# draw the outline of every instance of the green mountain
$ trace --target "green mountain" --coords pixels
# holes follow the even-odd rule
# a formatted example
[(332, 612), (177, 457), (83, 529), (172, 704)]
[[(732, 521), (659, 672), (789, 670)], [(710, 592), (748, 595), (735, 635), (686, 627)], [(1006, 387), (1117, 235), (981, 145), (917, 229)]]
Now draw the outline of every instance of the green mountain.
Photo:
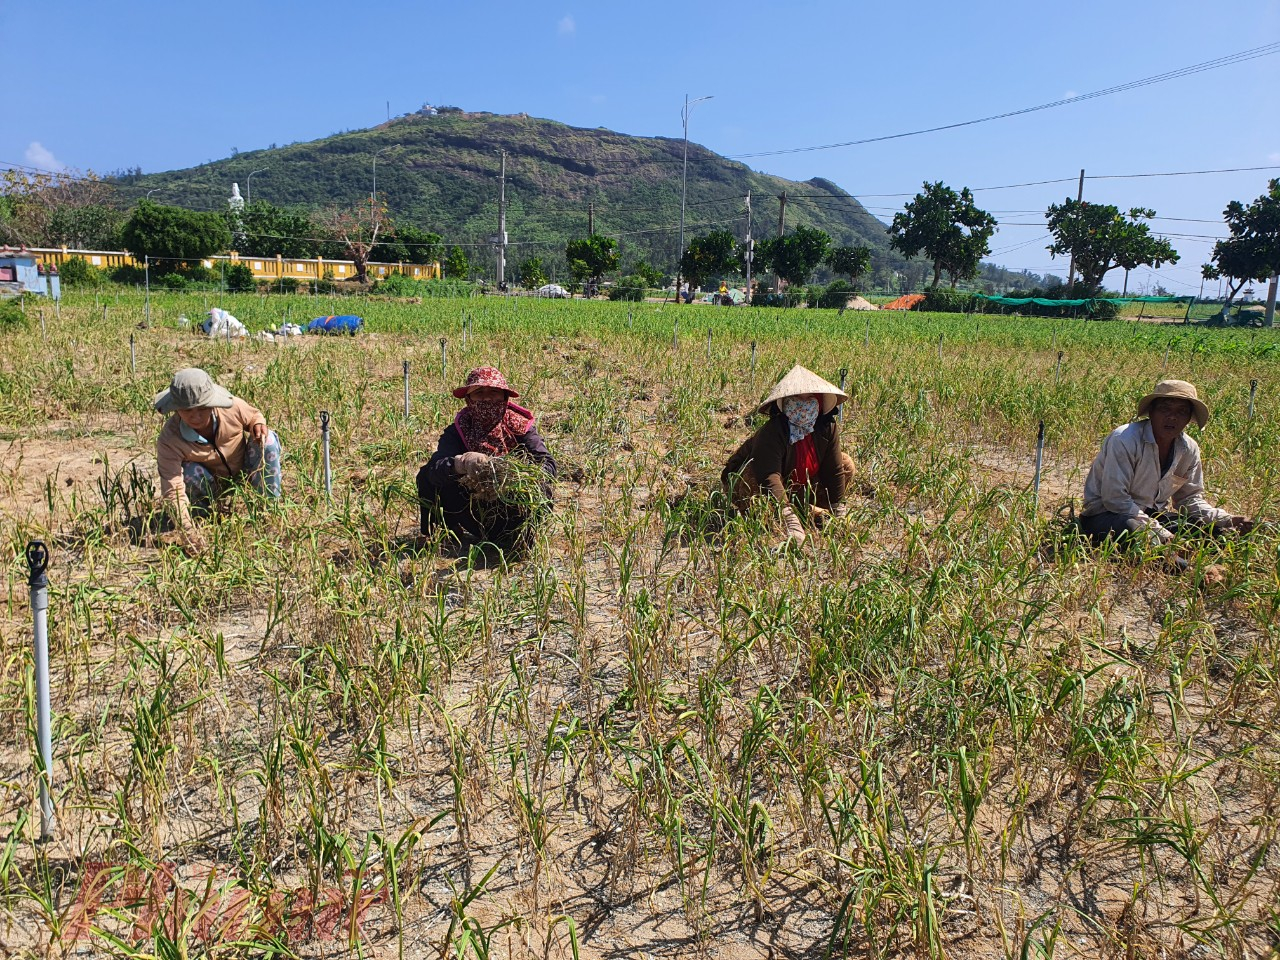
[[(248, 195), (252, 171), (251, 197), (287, 207), (351, 206), (367, 199), (373, 187), (375, 153), (377, 192), (395, 221), (438, 233), (449, 243), (467, 244), (473, 262), (493, 258), (490, 240), (497, 232), (501, 153), (505, 151), (509, 263), (532, 254), (562, 261), (565, 240), (588, 233), (589, 209), (594, 211), (595, 232), (619, 238), (624, 269), (642, 256), (661, 268), (673, 265), (678, 247), (683, 142), (679, 139), (629, 136), (604, 129), (583, 129), (524, 115), (504, 116), (448, 110), (439, 114), (402, 116), (371, 129), (341, 133), (320, 140), (242, 153), (186, 170), (120, 176), (116, 182), (122, 198), (131, 201), (151, 192), (156, 200), (197, 209), (224, 209), (233, 181)], [(747, 231), (746, 194), (751, 193), (755, 237), (772, 236), (777, 232), (781, 194), (786, 193), (785, 221), (788, 228), (801, 224), (825, 230), (836, 244), (865, 244), (879, 254), (888, 254), (885, 227), (846, 192), (824, 178), (797, 182), (763, 174), (690, 142), (685, 237), (726, 228), (742, 239)]]

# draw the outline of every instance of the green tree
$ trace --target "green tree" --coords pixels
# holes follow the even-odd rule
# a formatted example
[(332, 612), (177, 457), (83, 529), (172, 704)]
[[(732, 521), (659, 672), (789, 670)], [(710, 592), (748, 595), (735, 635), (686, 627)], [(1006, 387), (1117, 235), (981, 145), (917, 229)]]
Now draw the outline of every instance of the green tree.
[(437, 234), (406, 224), (395, 226), (393, 235), (386, 236), (377, 245), (371, 253), (370, 259), (377, 262), (396, 263), (400, 262), (425, 265), (439, 262), (444, 259), (445, 249), (442, 237)]
[(232, 240), (231, 232), (221, 214), (191, 211), (178, 207), (157, 204), (145, 199), (140, 201), (122, 228), (121, 239), (126, 249), (136, 257), (149, 257), (162, 272), (176, 268), (179, 263), (196, 263), (205, 258), (227, 250)]
[(634, 264), (631, 274), (642, 279), (646, 287), (657, 288), (662, 287), (666, 276), (664, 272), (650, 265), (647, 260), (642, 258)]
[(933, 264), (933, 288), (939, 285), (942, 271), (946, 269), (953, 289), (958, 281), (976, 276), (982, 258), (989, 253), (989, 240), (996, 228), (996, 220), (990, 214), (976, 207), (970, 190), (966, 186), (958, 193), (940, 181), (933, 183), (924, 182), (924, 190), (905, 205), (904, 211), (895, 215), (889, 229), (892, 247), (910, 258), (923, 251)]
[(728, 230), (717, 230), (691, 239), (681, 260), (681, 274), (689, 283), (691, 288), (701, 286), (707, 281), (724, 274), (738, 272), (739, 266), (736, 254), (736, 240)]
[(107, 204), (91, 204), (82, 206), (59, 206), (50, 213), (45, 237), (48, 245), (93, 250), (115, 250), (121, 246), (121, 231), (125, 218), (124, 212)]
[(571, 275), (576, 283), (587, 281), (598, 284), (605, 274), (617, 270), (619, 263), (616, 240), (595, 234), (583, 239), (573, 239), (566, 244), (565, 253)]
[(520, 263), (518, 267), (519, 282), (527, 289), (535, 289), (547, 284), (547, 278), (542, 258), (537, 256), (530, 256)]
[(757, 242), (753, 268), (760, 273), (770, 269), (790, 285), (805, 284), (825, 257), (830, 244), (830, 236), (823, 231), (801, 225), (797, 227), (789, 234)]
[(1224, 211), (1224, 218), (1231, 237), (1215, 242), (1211, 263), (1202, 266), (1203, 277), (1212, 280), (1226, 278), (1228, 292), (1224, 313), (1244, 285), (1252, 281), (1261, 282), (1280, 271), (1280, 179), (1271, 179), (1267, 192), (1247, 206), (1238, 201), (1232, 201)]
[(266, 201), (258, 200), (246, 206), (243, 211), (233, 215), (229, 210), (225, 215), (241, 254), (249, 257), (308, 259), (319, 256), (324, 244), (319, 236), (321, 229), (307, 213), (280, 208)]
[(1072, 290), (1089, 297), (1100, 291), (1106, 273), (1119, 266), (1129, 271), (1143, 264), (1158, 268), (1165, 263), (1177, 263), (1179, 256), (1168, 241), (1151, 235), (1149, 225), (1143, 221), (1154, 217), (1155, 211), (1143, 208), (1133, 208), (1125, 215), (1114, 205), (1099, 204), (1067, 198), (1064, 203), (1051, 205), (1046, 212), (1049, 232), (1055, 240), (1047, 249), (1053, 256), (1072, 255), (1080, 276), (1078, 289)]
[(856, 291), (859, 279), (871, 267), (871, 250), (864, 246), (842, 246), (831, 249), (827, 255), (826, 262), (835, 273), (848, 276)]
[(469, 276), (470, 266), (467, 256), (460, 246), (455, 245), (449, 252), (445, 260), (443, 267), (445, 277), (465, 280)]

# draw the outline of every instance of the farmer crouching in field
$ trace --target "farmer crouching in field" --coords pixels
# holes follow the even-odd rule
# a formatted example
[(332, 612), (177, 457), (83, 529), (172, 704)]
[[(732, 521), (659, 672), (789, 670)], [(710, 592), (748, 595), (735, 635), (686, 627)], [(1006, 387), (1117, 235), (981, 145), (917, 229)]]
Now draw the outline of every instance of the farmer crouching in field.
[(758, 494), (770, 497), (780, 506), (787, 537), (782, 544), (802, 544), (807, 536), (793, 506), (793, 500), (810, 503), (810, 517), (820, 523), (832, 515), (843, 516), (848, 509), (844, 499), (853, 478), (854, 466), (850, 457), (841, 451), (839, 422), (835, 410), (848, 397), (840, 389), (798, 364), (778, 383), (757, 411), (771, 418), (736, 450), (722, 472), (721, 479), (736, 508), (743, 511)]
[(518, 395), (496, 368), (486, 366), (472, 370), (453, 395), (467, 403), (439, 438), (437, 450), (416, 476), (423, 534), (428, 536), (440, 520), (465, 545), (489, 543), (518, 556), (530, 545), (534, 522), (550, 503), (556, 464), (535, 427), (533, 412), (512, 402)]
[[(1177, 379), (1159, 382), (1151, 393), (1143, 397), (1136, 408), (1139, 419), (1113, 431), (1107, 436), (1086, 477), (1083, 508), (1078, 523), (1081, 531), (1098, 545), (1111, 536), (1125, 541), (1143, 537), (1154, 546), (1170, 542), (1178, 531), (1188, 529), (1217, 536), (1229, 530), (1247, 534), (1254, 522), (1213, 506), (1205, 499), (1200, 446), (1183, 432), (1193, 418), (1202, 429), (1210, 413), (1192, 384)], [(1182, 558), (1174, 559), (1180, 570), (1189, 566)]]
[(204, 550), (205, 543), (193, 520), (209, 514), (215, 500), (233, 480), (246, 476), (256, 491), (278, 499), (281, 491), (281, 448), (276, 434), (268, 429), (263, 416), (256, 408), (230, 394), (201, 369), (189, 368), (176, 372), (169, 387), (155, 396), (154, 409), (169, 416), (157, 438), (157, 459), (163, 500), (173, 510), (178, 527), (190, 552)]

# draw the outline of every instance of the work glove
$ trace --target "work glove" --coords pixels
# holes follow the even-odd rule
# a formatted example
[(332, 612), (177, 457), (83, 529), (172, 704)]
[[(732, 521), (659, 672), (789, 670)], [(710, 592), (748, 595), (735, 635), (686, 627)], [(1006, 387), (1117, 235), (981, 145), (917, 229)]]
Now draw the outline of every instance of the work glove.
[(467, 452), (453, 457), (454, 469), (458, 475), (473, 477), (478, 475), (488, 463), (490, 457), (477, 452)]
[(779, 544), (779, 548), (797, 547), (803, 544), (806, 538), (806, 534), (798, 517), (790, 506), (784, 506), (781, 512), (786, 535), (783, 541)]

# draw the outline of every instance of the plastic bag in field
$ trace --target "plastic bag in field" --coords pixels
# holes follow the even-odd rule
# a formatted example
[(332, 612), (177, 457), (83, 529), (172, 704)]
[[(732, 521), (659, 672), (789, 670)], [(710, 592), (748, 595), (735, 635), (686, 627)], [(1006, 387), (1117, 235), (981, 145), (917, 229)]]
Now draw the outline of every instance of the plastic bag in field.
[(221, 308), (214, 307), (209, 310), (208, 318), (201, 323), (201, 328), (210, 338), (229, 337), (244, 337), (248, 335), (248, 329), (231, 314)]
[(307, 332), (315, 334), (346, 334), (353, 335), (363, 328), (364, 322), (363, 318), (355, 315), (337, 315), (313, 319), (307, 326)]

